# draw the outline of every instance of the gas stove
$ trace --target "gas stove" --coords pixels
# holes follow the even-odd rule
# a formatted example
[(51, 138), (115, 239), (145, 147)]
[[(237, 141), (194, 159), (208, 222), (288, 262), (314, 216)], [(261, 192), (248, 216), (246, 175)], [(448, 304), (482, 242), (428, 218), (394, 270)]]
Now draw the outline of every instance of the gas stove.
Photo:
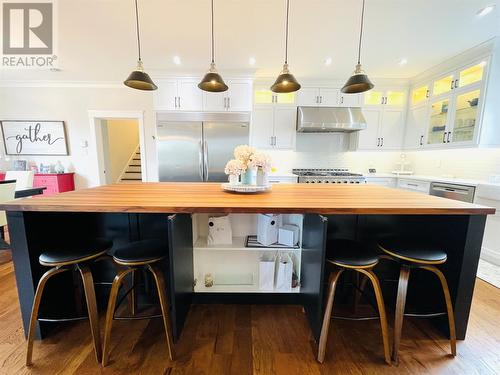
[(366, 183), (365, 177), (361, 174), (351, 173), (348, 169), (336, 168), (331, 169), (293, 169), (292, 172), (298, 176), (298, 183), (324, 183), (347, 184), (357, 184)]

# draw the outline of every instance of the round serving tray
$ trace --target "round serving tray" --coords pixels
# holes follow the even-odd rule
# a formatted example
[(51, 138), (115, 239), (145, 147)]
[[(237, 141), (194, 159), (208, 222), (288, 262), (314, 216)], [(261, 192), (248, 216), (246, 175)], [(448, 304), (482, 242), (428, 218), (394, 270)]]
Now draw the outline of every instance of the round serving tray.
[(261, 186), (255, 185), (232, 184), (229, 183), (224, 183), (221, 185), (223, 190), (230, 192), (243, 193), (256, 193), (265, 192), (271, 190), (272, 186), (270, 184)]

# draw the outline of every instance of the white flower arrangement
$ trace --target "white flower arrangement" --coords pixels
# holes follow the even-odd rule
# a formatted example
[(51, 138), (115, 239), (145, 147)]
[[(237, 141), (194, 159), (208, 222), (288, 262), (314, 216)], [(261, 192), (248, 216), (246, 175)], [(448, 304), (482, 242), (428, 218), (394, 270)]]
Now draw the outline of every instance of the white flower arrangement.
[(238, 176), (245, 172), (248, 169), (247, 164), (243, 163), (241, 160), (235, 159), (231, 159), (233, 160), (228, 161), (226, 165), (224, 170), (226, 175), (231, 175)]
[(260, 168), (265, 172), (269, 172), (271, 169), (271, 158), (267, 154), (259, 152), (256, 152), (251, 156), (249, 161), (248, 166), (252, 168)]
[(247, 166), (252, 156), (256, 151), (254, 148), (247, 145), (239, 145), (234, 149), (234, 153), (235, 159), (236, 159), (242, 162)]

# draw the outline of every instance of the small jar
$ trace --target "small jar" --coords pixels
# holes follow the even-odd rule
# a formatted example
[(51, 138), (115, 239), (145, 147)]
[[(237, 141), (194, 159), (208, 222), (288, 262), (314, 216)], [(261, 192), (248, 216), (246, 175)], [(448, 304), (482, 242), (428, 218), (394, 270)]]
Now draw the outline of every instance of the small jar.
[(234, 174), (233, 175), (229, 175), (229, 182), (231, 185), (235, 185), (239, 183), (239, 176)]
[(245, 185), (253, 185), (253, 170), (249, 168), (241, 175), (241, 183)]
[(267, 186), (268, 184), (268, 175), (266, 171), (259, 167), (257, 170), (256, 179), (256, 184), (259, 186)]

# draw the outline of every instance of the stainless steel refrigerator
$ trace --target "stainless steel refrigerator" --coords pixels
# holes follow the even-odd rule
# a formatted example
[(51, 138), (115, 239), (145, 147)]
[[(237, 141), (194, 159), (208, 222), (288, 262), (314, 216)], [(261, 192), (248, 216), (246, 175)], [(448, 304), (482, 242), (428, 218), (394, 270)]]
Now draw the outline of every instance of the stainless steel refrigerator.
[(157, 145), (159, 172), (159, 181), (200, 182), (204, 181), (213, 182), (224, 182), (228, 180), (224, 172), (224, 168), (228, 160), (234, 158), (233, 151), (236, 146), (242, 144), (249, 144), (249, 125), (250, 115), (246, 113), (159, 113), (157, 117)]

